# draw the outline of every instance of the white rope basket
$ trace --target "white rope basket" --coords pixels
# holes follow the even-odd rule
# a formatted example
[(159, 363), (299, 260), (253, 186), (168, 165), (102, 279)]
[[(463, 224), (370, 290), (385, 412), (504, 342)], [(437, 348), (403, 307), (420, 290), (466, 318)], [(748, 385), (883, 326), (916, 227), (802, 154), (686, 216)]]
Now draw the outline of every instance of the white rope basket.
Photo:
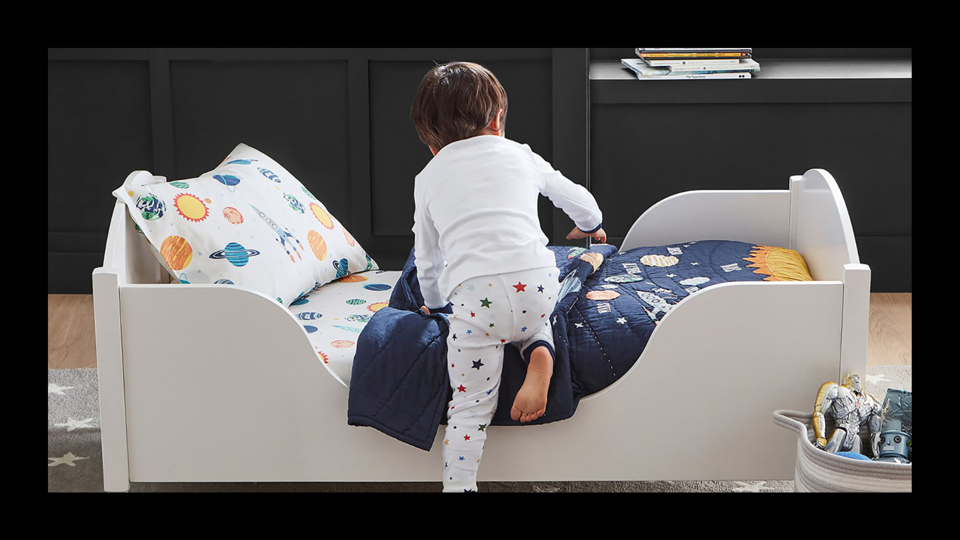
[[(858, 460), (832, 454), (816, 447), (812, 413), (805, 413), (787, 410), (778, 410), (773, 413), (774, 424), (795, 431), (798, 437), (798, 444), (795, 475), (795, 492), (912, 492), (912, 465), (888, 462)], [(862, 448), (869, 448), (864, 428), (860, 434), (861, 438), (865, 443)], [(833, 430), (832, 419), (827, 418), (827, 433)]]

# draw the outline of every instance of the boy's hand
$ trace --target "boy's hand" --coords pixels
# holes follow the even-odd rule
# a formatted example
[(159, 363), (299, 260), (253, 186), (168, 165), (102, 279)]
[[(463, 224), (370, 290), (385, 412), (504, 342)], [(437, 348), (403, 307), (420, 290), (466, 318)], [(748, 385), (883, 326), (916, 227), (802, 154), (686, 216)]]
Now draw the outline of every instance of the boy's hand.
[(576, 227), (566, 236), (566, 239), (582, 239), (587, 237), (591, 237), (601, 243), (605, 243), (606, 239), (606, 234), (602, 227), (596, 231), (592, 233), (587, 233)]

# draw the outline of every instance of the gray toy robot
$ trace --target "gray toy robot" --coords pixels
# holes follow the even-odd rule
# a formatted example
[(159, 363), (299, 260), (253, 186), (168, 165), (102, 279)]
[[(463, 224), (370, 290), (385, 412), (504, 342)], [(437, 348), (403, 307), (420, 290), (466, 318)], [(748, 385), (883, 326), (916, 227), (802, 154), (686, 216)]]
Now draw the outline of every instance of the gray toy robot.
[[(880, 436), (881, 414), (882, 410), (880, 402), (874, 397), (861, 391), (861, 381), (859, 375), (845, 375), (844, 383), (828, 382), (823, 384), (818, 392), (813, 415), (813, 426), (817, 438), (816, 445), (830, 453), (851, 451), (863, 454), (859, 432), (862, 425), (869, 424), (872, 457), (879, 457), (878, 445)], [(825, 415), (831, 415), (836, 420), (836, 428), (827, 440), (825, 432)]]

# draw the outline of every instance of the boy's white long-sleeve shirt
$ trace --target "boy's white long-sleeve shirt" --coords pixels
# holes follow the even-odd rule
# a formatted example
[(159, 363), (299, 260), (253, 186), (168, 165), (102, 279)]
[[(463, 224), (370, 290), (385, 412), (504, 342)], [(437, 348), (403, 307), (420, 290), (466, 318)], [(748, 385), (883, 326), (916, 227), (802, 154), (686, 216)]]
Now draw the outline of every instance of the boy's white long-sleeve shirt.
[(433, 309), (443, 307), (456, 285), (474, 277), (556, 265), (555, 255), (546, 247), (548, 240), (541, 229), (538, 214), (538, 195), (543, 194), (571, 218), (580, 230), (594, 232), (601, 227), (602, 214), (594, 197), (583, 187), (566, 178), (526, 145), (496, 135), (482, 135), (450, 143), (443, 147), (416, 177), (414, 193), (416, 207), (413, 226), (417, 274), (426, 307)]

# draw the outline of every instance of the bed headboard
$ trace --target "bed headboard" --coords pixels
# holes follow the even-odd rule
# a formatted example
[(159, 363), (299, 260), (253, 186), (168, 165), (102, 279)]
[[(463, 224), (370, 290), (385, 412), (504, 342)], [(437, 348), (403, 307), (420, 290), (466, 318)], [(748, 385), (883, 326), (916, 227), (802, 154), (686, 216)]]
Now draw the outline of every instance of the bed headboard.
[(860, 263), (858, 251), (851, 222), (845, 202), (836, 181), (830, 173), (822, 169), (810, 169), (801, 176), (792, 176), (790, 185), (791, 197), (790, 245), (803, 256), (814, 279), (824, 281), (844, 281), (844, 265)]

